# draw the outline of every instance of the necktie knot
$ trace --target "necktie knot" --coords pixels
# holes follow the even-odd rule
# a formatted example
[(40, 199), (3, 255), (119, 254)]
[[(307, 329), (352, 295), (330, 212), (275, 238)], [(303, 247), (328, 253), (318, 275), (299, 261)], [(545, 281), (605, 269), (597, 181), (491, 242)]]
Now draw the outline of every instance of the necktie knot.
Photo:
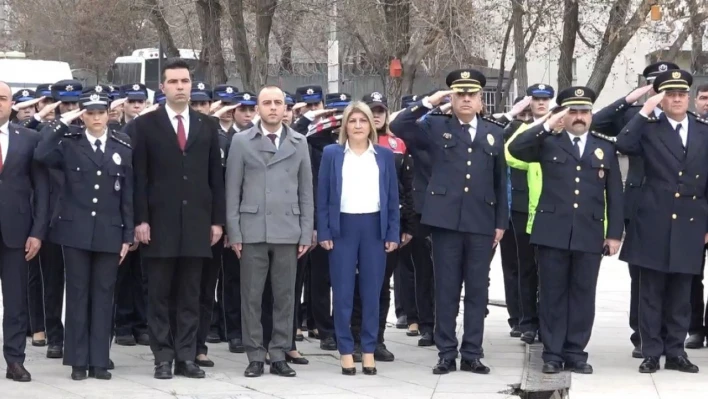
[(675, 128), (675, 131), (678, 133), (680, 133), (682, 126), (681, 124), (677, 124)]
[(578, 137), (577, 137), (573, 138), (574, 145), (575, 143), (576, 145), (579, 144), (580, 140), (580, 138)]
[(278, 136), (275, 134), (274, 134), (270, 133), (272, 134), (267, 134), (267, 136), (271, 141), (275, 146), (276, 144), (276, 140)]
[(96, 146), (99, 150), (101, 146), (101, 142), (100, 139), (96, 139), (94, 143), (95, 147)]

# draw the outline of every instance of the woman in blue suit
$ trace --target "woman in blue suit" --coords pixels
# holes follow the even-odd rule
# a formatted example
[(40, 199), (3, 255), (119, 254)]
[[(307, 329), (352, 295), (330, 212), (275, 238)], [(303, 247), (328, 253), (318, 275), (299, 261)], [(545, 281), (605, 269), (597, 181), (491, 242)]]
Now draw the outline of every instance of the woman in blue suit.
[(343, 375), (354, 375), (356, 371), (353, 360), (354, 342), (350, 329), (356, 272), (359, 272), (359, 290), (362, 302), (362, 315), (361, 340), (363, 373), (369, 375), (376, 374), (374, 356), (378, 331), (379, 297), (386, 266), (386, 253), (393, 251), (398, 247), (400, 236), (399, 193), (393, 151), (377, 145), (376, 131), (371, 110), (362, 102), (354, 102), (344, 110), (338, 143), (325, 146), (318, 177), (317, 202), (317, 231), (321, 246), (329, 251), (330, 271), (333, 294), (333, 306), (335, 330)]

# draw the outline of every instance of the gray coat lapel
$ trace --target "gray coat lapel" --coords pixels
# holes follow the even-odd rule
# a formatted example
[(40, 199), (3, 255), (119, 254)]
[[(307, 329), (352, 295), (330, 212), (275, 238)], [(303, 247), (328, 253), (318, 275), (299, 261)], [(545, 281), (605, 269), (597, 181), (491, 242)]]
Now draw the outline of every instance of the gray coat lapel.
[[(299, 140), (295, 139), (293, 133), (285, 126), (283, 126), (283, 130), (281, 134), (280, 145), (275, 154), (268, 163), (269, 166), (281, 161), (295, 154), (296, 152), (296, 147), (295, 147)], [(269, 138), (265, 139), (272, 145)]]

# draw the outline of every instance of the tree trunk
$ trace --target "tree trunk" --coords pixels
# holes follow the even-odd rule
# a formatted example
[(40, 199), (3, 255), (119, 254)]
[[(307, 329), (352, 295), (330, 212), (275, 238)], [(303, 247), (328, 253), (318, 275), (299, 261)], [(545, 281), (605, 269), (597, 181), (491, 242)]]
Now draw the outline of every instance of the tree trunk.
[(204, 79), (207, 83), (213, 86), (225, 83), (227, 79), (225, 68), (225, 62), (221, 42), (221, 19), (223, 10), (219, 0), (197, 0), (196, 7), (200, 26), (201, 34), (202, 50), (200, 58), (203, 67), (205, 68)]
[[(383, 6), (385, 26), (386, 26), (384, 33), (388, 49), (392, 55), (400, 60), (408, 53), (410, 47), (410, 23), (409, 19), (410, 11), (410, 0), (391, 0)], [(400, 106), (400, 99), (403, 87), (403, 78), (406, 74), (406, 68), (404, 67), (404, 74), (398, 78), (388, 76), (387, 70), (382, 68), (381, 73), (385, 76), (381, 76), (386, 80), (386, 95), (392, 109), (398, 109)], [(411, 77), (414, 75), (417, 64), (408, 66)], [(412, 80), (408, 83), (412, 86)], [(384, 61), (390, 61), (389, 58)]]
[(252, 73), (252, 84), (250, 90), (254, 91), (265, 85), (268, 77), (269, 51), (269, 40), (272, 27), (273, 19), (276, 10), (277, 0), (259, 0), (257, 4), (255, 47), (253, 56)]
[(611, 71), (612, 66), (617, 56), (626, 46), (629, 41), (644, 23), (652, 5), (657, 4), (658, 0), (643, 0), (635, 11), (631, 18), (627, 22), (626, 17), (633, 0), (617, 0), (613, 5), (593, 70), (587, 83), (587, 86), (594, 90), (598, 96), (601, 92)]
[(516, 71), (517, 93), (525, 92), (525, 91), (528, 86), (528, 77), (525, 46), (524, 37), (525, 33), (524, 30), (523, 21), (524, 9), (521, 0), (512, 0), (512, 14), (514, 43), (514, 48)]
[(560, 50), (560, 55), (558, 63), (558, 85), (556, 92), (572, 86), (573, 76), (573, 67), (574, 53), (577, 33), (579, 28), (579, 6), (577, 0), (564, 0), (563, 32)]
[[(701, 25), (708, 17), (708, 13), (699, 13), (692, 17), (688, 20), (683, 29), (678, 36), (667, 50), (661, 52), (659, 56), (659, 60), (671, 61), (675, 60), (689, 36), (693, 35), (696, 28), (701, 29)], [(698, 37), (702, 37), (702, 33), (698, 33)]]
[(708, 72), (708, 57), (703, 50), (703, 38), (706, 28), (706, 26), (702, 24), (708, 17), (705, 13), (699, 13), (699, 6), (696, 0), (689, 0), (688, 4), (690, 17), (689, 23), (691, 30), (692, 45), (691, 50), (691, 59), (692, 63), (691, 68), (691, 73), (701, 75)]
[(175, 44), (173, 37), (170, 31), (169, 26), (165, 19), (162, 9), (157, 0), (145, 0), (145, 5), (149, 12), (149, 19), (155, 27), (158, 33), (159, 38), (162, 44), (165, 55), (169, 58), (174, 57), (179, 57), (179, 51)]
[(244, 8), (243, 0), (228, 0), (232, 40), (232, 46), (237, 70), (241, 78), (243, 87), (242, 90), (253, 90), (254, 86), (252, 80), (251, 68), (252, 69), (250, 49), (249, 50), (245, 27), (245, 23), (243, 14)]
[[(503, 87), (504, 83), (504, 77), (506, 62), (507, 51), (512, 29), (514, 25), (514, 21), (513, 16), (509, 19), (504, 37), (501, 51), (499, 71), (497, 78), (497, 84), (495, 94), (495, 100), (494, 109), (497, 110), (503, 105), (505, 96), (501, 94), (504, 93)], [(510, 80), (514, 78), (510, 76)], [(514, 0), (512, 0), (513, 4)]]

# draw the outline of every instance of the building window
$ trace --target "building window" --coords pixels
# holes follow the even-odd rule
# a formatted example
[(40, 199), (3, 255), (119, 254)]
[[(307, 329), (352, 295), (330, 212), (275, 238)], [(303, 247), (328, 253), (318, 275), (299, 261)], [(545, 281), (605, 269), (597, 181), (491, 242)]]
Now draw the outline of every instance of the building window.
[(508, 112), (511, 108), (513, 104), (513, 93), (509, 93), (507, 96), (506, 101), (502, 109), (497, 110), (495, 107), (497, 96), (496, 90), (490, 89), (483, 89), (483, 99), (485, 107), (485, 113), (489, 115), (496, 113)]

